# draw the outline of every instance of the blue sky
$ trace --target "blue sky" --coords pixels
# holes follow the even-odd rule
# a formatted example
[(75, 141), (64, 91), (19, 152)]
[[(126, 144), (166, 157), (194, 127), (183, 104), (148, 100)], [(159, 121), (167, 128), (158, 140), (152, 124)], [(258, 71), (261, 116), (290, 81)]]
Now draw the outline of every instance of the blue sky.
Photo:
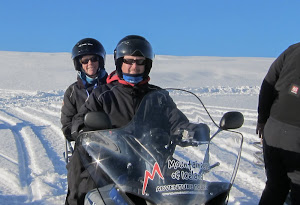
[(252, 57), (276, 57), (291, 44), (297, 43), (300, 39), (300, 28), (299, 24), (300, 14), (300, 1), (295, 0), (159, 0), (53, 0), (0, 0), (0, 51), (42, 52), (70, 52), (73, 46), (81, 39), (87, 37), (95, 38), (103, 44), (108, 54), (112, 54), (117, 42), (126, 35), (137, 34), (146, 37), (152, 45), (157, 55), (198, 56)]

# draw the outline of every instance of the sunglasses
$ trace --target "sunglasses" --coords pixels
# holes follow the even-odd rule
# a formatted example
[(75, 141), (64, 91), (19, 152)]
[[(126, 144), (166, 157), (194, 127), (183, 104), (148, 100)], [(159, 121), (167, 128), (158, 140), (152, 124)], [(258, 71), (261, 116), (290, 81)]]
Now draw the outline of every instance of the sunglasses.
[(88, 64), (89, 61), (94, 62), (96, 62), (100, 59), (96, 56), (94, 56), (90, 58), (80, 59), (80, 63), (83, 64)]
[(132, 64), (136, 63), (136, 65), (145, 65), (146, 64), (146, 60), (144, 59), (135, 59), (137, 60), (133, 59), (123, 59), (123, 61), (125, 64), (134, 65)]

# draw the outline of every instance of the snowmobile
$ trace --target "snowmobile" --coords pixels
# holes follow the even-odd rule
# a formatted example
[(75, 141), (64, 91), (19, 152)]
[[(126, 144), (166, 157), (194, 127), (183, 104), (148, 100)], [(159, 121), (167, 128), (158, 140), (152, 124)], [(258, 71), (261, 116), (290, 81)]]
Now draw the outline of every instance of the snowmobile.
[[(139, 204), (176, 204), (204, 204), (208, 205), (215, 204), (227, 204), (229, 199), (229, 193), (233, 185), (238, 169), (242, 149), (243, 135), (233, 130), (241, 127), (245, 119), (240, 112), (232, 111), (216, 117), (220, 117), (220, 124), (216, 123), (199, 97), (192, 92), (180, 89), (164, 89), (148, 93), (143, 99), (134, 117), (126, 126), (119, 128), (112, 128), (109, 117), (104, 112), (90, 112), (85, 117), (85, 126), (94, 131), (85, 131), (80, 134), (76, 143), (82, 162), (98, 187), (88, 192), (85, 198), (85, 205), (98, 204), (122, 204), (126, 205)], [(189, 123), (177, 123), (175, 127), (170, 126), (170, 118), (173, 113), (169, 112), (174, 106), (187, 118)], [(201, 125), (200, 129), (190, 130), (191, 125)]]

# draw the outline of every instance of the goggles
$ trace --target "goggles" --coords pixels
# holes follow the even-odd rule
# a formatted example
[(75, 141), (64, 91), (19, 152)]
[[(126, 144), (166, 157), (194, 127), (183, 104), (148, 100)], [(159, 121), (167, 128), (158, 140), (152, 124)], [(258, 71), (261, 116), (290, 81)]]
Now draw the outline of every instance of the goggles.
[(137, 65), (145, 65), (146, 64), (146, 60), (144, 59), (135, 59), (137, 60), (133, 59), (127, 59), (123, 58), (123, 62), (126, 64), (133, 65), (135, 62), (136, 64)]
[(94, 62), (100, 61), (98, 60), (100, 59), (96, 56), (92, 56), (94, 57), (88, 58), (80, 59), (80, 63), (83, 64), (88, 64), (89, 61)]

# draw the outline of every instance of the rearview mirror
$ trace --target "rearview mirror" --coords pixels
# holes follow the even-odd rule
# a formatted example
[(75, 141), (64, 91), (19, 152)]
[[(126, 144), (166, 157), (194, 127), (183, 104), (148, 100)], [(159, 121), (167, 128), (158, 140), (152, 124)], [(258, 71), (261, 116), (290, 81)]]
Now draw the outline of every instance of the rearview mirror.
[(86, 114), (84, 118), (84, 122), (85, 126), (91, 130), (99, 130), (110, 129), (112, 128), (112, 124), (107, 114), (103, 112), (90, 112)]
[(235, 129), (239, 128), (243, 125), (244, 121), (244, 117), (242, 113), (234, 111), (230, 112), (225, 113), (220, 121), (220, 128), (224, 130), (231, 129)]

